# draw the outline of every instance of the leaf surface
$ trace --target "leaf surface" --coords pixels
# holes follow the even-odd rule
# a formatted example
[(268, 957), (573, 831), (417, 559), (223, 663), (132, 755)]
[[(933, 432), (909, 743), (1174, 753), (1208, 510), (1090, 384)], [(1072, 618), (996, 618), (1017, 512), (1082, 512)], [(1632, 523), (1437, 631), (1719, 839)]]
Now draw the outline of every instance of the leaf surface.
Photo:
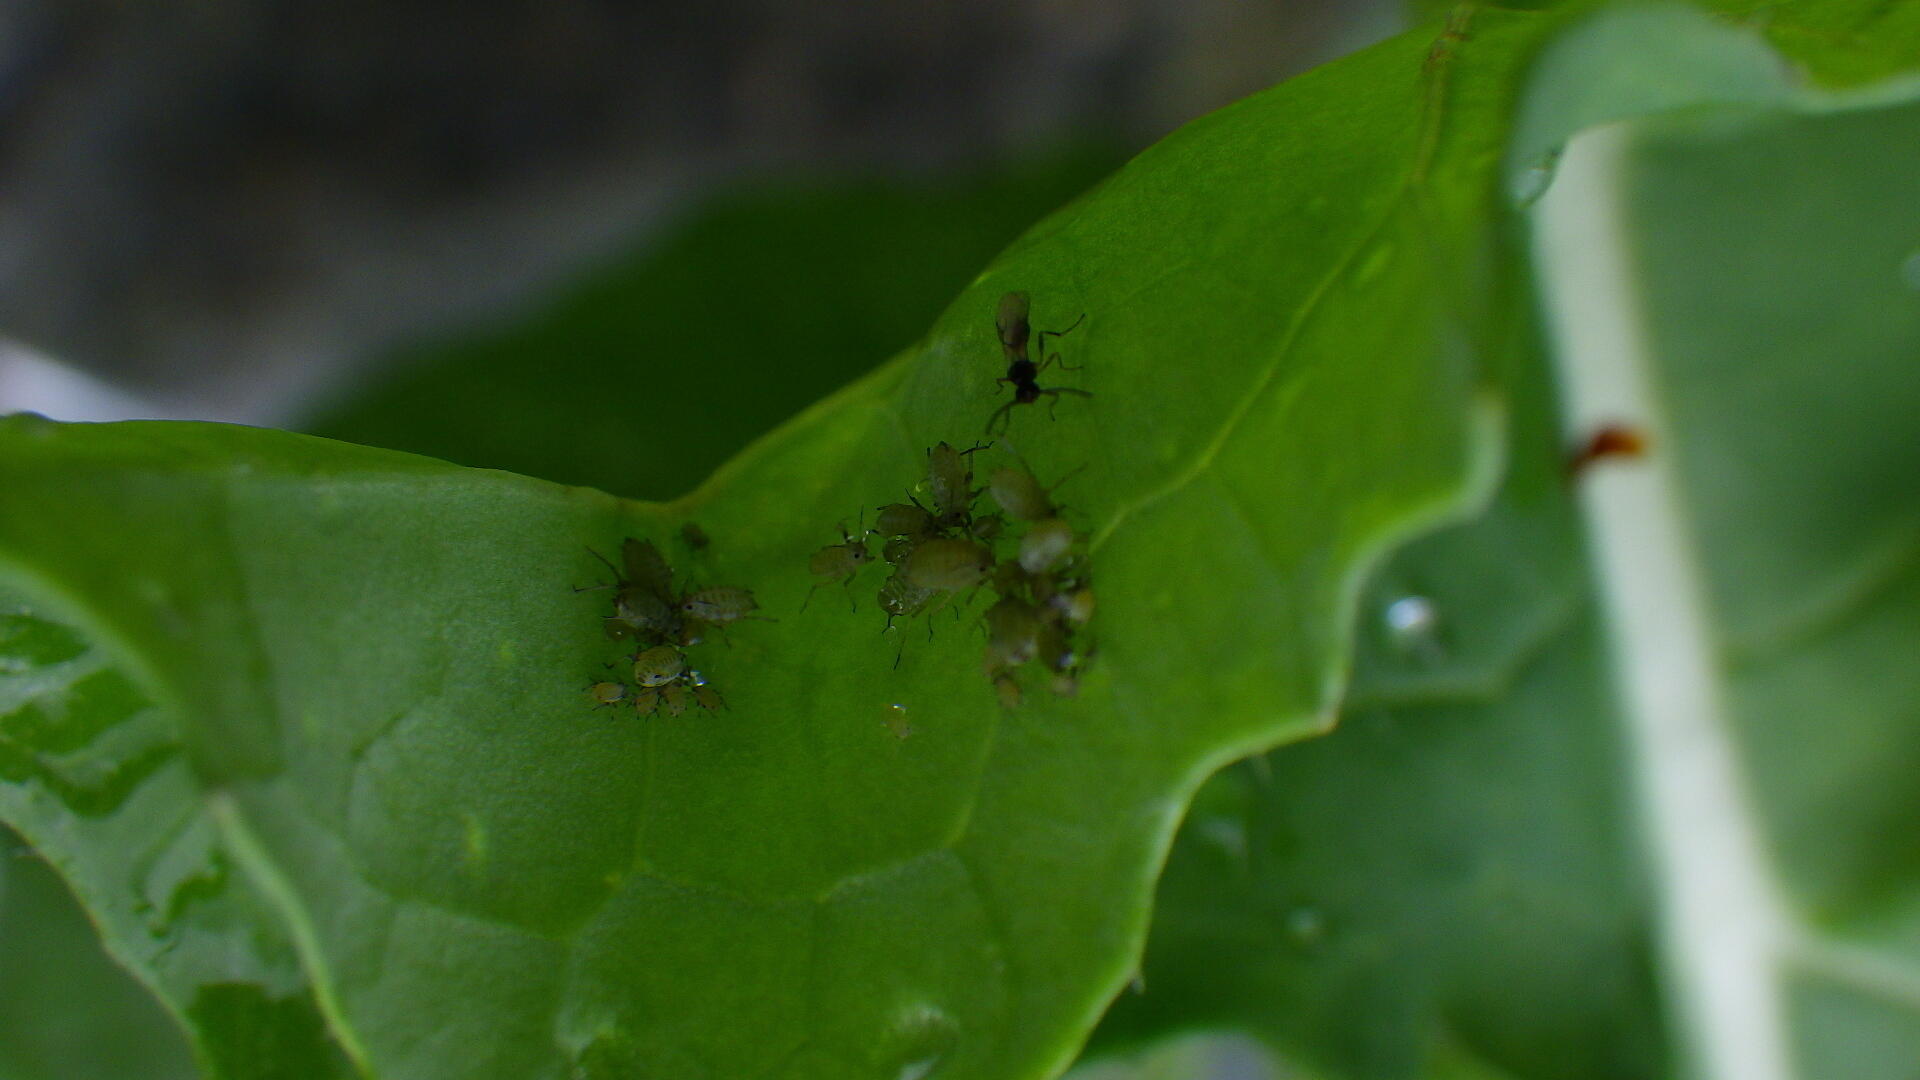
[[(1914, 527), (1912, 409), (1919, 399), (1920, 301), (1915, 300), (1920, 108), (1779, 96), (1772, 107), (1721, 108), (1644, 122), (1617, 138), (1610, 190), (1629, 289), (1601, 300), (1602, 279), (1558, 282), (1561, 304), (1616, 306), (1617, 335), (1650, 365), (1651, 393), (1639, 414), (1582, 410), (1563, 436), (1516, 427), (1508, 485), (1485, 518), (1410, 546), (1369, 587), (1353, 690), (1336, 733), (1228, 771), (1201, 792), (1162, 881), (1142, 997), (1121, 999), (1103, 1034), (1114, 1044), (1192, 1026), (1241, 1025), (1328, 1077), (1896, 1077), (1910, 1073), (1920, 996), (1915, 897), (1912, 708)], [(1725, 706), (1701, 728), (1727, 747), (1737, 789), (1708, 817), (1674, 813), (1614, 683), (1609, 653), (1634, 675), (1606, 600), (1618, 587), (1583, 554), (1588, 527), (1557, 477), (1564, 454), (1603, 421), (1626, 419), (1651, 430), (1650, 462), (1598, 462), (1581, 482), (1596, 494), (1664, 468), (1687, 529), (1681, 572), (1709, 616), (1707, 661), (1689, 674)], [(1693, 980), (1732, 949), (1759, 974), (1763, 1021), (1738, 1033), (1759, 1064), (1729, 1071), (1708, 1014), (1727, 1003), (1726, 987)], [(1700, 918), (1687, 912), (1684, 877), (1716, 868), (1726, 827), (1759, 838), (1760, 870)], [(1550, 416), (1543, 353), (1516, 399), (1516, 415)], [(1583, 321), (1556, 341), (1572, 351), (1614, 331)], [(1746, 939), (1719, 930), (1752, 918), (1759, 932)], [(1672, 34), (1639, 56), (1675, 53)], [(1621, 512), (1596, 497), (1587, 514)], [(1427, 615), (1408, 624), (1408, 599)]]

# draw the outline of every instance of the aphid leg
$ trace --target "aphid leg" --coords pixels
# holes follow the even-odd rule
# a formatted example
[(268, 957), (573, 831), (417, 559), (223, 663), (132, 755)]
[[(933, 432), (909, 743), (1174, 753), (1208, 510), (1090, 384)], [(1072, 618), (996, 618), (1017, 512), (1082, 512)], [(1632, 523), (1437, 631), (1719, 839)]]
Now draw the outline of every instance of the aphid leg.
[(803, 602), (800, 612), (804, 613), (810, 601), (811, 597), (821, 584), (819, 581), (813, 584)]
[(853, 581), (854, 575), (850, 574), (842, 579), (843, 589), (846, 593), (849, 600), (851, 612), (857, 613), (857, 601), (851, 587)]
[(896, 658), (892, 666), (892, 670), (897, 670), (901, 663), (904, 652), (904, 636), (903, 636), (896, 651)]
[[(1002, 428), (1002, 434), (1010, 430), (1011, 418), (1011, 411), (1018, 400), (1007, 402), (1001, 406), (990, 417), (989, 421), (984, 430), (985, 434), (993, 435), (995, 423), (1005, 417), (1005, 424)], [(1006, 382), (1002, 379), (997, 381)]]

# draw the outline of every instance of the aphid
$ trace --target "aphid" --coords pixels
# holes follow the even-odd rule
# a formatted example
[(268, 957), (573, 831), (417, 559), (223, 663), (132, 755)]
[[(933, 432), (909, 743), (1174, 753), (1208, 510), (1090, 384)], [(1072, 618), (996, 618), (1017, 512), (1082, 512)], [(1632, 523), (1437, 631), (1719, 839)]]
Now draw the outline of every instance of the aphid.
[(902, 536), (888, 540), (883, 548), (884, 562), (897, 567), (902, 564), (912, 551), (922, 541), (922, 537)]
[(655, 593), (651, 588), (635, 585), (624, 585), (615, 594), (613, 618), (631, 628), (635, 636), (650, 638), (673, 638), (679, 633), (680, 625), (669, 598)]
[(1570, 478), (1576, 478), (1595, 463), (1610, 458), (1633, 460), (1643, 456), (1647, 448), (1647, 439), (1643, 430), (1627, 424), (1608, 423), (1595, 430), (1583, 446), (1569, 456), (1567, 471)]
[(990, 576), (991, 587), (1002, 596), (1015, 595), (1028, 588), (1031, 583), (1031, 577), (1017, 560), (1010, 560), (997, 564)]
[(946, 538), (935, 538), (923, 542), (915, 547), (902, 566), (901, 573), (910, 583), (921, 588), (943, 591), (958, 591), (971, 588), (983, 582), (994, 565), (992, 553), (985, 545), (969, 540)]
[(913, 584), (902, 571), (897, 571), (881, 585), (877, 595), (877, 603), (887, 615), (886, 630), (890, 630), (894, 617), (910, 617), (919, 613), (938, 595), (938, 591)]
[(1075, 539), (1072, 529), (1066, 522), (1056, 518), (1040, 522), (1031, 527), (1022, 539), (1019, 558), (1020, 565), (1031, 574), (1044, 574), (1055, 568), (1067, 555)]
[[(1049, 498), (1052, 488), (1044, 488), (1030, 472), (1023, 468), (1003, 467), (995, 470), (989, 480), (989, 489), (996, 503), (1016, 520), (1033, 522), (1058, 517), (1058, 509)], [(1058, 487), (1074, 474), (1071, 473), (1053, 486)]]
[(690, 549), (697, 552), (706, 549), (710, 543), (710, 539), (701, 526), (694, 522), (688, 521), (681, 527), (681, 537)]
[(1069, 592), (1054, 592), (1047, 600), (1049, 609), (1068, 622), (1077, 625), (1083, 625), (1090, 621), (1094, 605), (1094, 594), (1090, 588), (1082, 587)]
[[(1014, 399), (1001, 406), (990, 418), (986, 429), (989, 434), (1003, 417), (1009, 427), (1014, 405), (1034, 403), (1043, 395), (1050, 398), (1050, 416), (1060, 394), (1070, 393), (1091, 399), (1091, 393), (1077, 388), (1038, 386), (1037, 377), (1048, 366), (1059, 360), (1058, 354), (1046, 354), (1044, 337), (1061, 336), (1078, 326), (1085, 313), (1064, 331), (1043, 331), (1036, 337), (1043, 357), (1038, 365), (1028, 356), (1027, 343), (1030, 332), (1028, 318), (1029, 300), (1026, 293), (1011, 292), (1002, 297), (995, 322), (1008, 364), (1006, 375), (995, 381), (1014, 386)], [(1063, 370), (1078, 370), (1061, 363)]]
[(677, 717), (683, 715), (687, 707), (687, 702), (690, 695), (686, 686), (676, 682), (667, 685), (660, 690), (661, 701), (669, 715)]
[(614, 615), (603, 621), (603, 630), (610, 639), (634, 637), (650, 640), (675, 637), (679, 631), (679, 620), (672, 610), (671, 571), (651, 541), (628, 538), (622, 544), (624, 573), (591, 547), (588, 551), (612, 572), (616, 580), (612, 584), (576, 589), (576, 593), (601, 588), (615, 588)]
[(929, 463), (927, 487), (933, 505), (932, 512), (941, 528), (964, 526), (979, 491), (972, 488), (973, 475), (969, 457), (974, 451), (983, 448), (977, 446), (961, 452), (943, 441), (928, 451)]
[(672, 592), (672, 571), (655, 545), (650, 541), (628, 537), (622, 543), (622, 560), (626, 570), (626, 580), (621, 584), (638, 586), (663, 599), (671, 598)]
[(653, 715), (657, 709), (659, 703), (660, 693), (658, 689), (651, 687), (646, 687), (637, 691), (634, 698), (633, 707), (638, 715)]
[(658, 645), (641, 652), (634, 657), (632, 668), (633, 679), (643, 687), (656, 687), (672, 683), (680, 677), (685, 668), (685, 657), (676, 646), (669, 645)]
[(1038, 650), (1042, 622), (1039, 614), (1033, 606), (1015, 597), (1003, 596), (983, 616), (987, 631), (986, 666), (991, 673), (993, 669), (1015, 667), (1032, 659)]
[(967, 526), (967, 534), (978, 541), (990, 542), (999, 537), (1004, 531), (1006, 522), (1004, 517), (998, 514), (974, 516)]
[(624, 699), (627, 688), (623, 683), (612, 681), (600, 681), (592, 684), (588, 689), (589, 697), (596, 707), (611, 707)]
[(1019, 684), (1010, 673), (1002, 672), (993, 676), (992, 681), (1001, 706), (1008, 711), (1018, 708), (1022, 701), (1023, 696)]
[(871, 561), (872, 556), (864, 537), (857, 540), (849, 534), (842, 523), (840, 530), (843, 539), (842, 543), (821, 548), (810, 557), (809, 570), (818, 579), (810, 589), (801, 610), (805, 610), (814, 592), (823, 585), (837, 581), (847, 590), (852, 610), (857, 611), (857, 603), (853, 599), (850, 586), (859, 569)]
[(693, 591), (680, 598), (679, 609), (685, 616), (706, 623), (722, 626), (746, 618), (767, 618), (749, 614), (760, 607), (749, 589), (735, 586), (716, 586)]
[(709, 711), (717, 711), (725, 706), (718, 692), (712, 687), (702, 682), (694, 685), (691, 691), (701, 707)]
[(921, 537), (931, 535), (938, 529), (933, 513), (915, 503), (896, 503), (879, 508), (875, 526), (869, 531), (873, 534), (893, 538)]

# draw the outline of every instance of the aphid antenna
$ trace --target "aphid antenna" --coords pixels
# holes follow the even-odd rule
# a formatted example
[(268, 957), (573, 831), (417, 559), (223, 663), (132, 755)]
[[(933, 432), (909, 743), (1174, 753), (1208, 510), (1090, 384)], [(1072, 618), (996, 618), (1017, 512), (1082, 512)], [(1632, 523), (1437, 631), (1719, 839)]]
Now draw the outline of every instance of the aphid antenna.
[(586, 586), (572, 586), (572, 591), (577, 594), (587, 592), (618, 588), (621, 582), (619, 571), (603, 556), (589, 546), (585, 549), (608, 568), (615, 578), (615, 582)]

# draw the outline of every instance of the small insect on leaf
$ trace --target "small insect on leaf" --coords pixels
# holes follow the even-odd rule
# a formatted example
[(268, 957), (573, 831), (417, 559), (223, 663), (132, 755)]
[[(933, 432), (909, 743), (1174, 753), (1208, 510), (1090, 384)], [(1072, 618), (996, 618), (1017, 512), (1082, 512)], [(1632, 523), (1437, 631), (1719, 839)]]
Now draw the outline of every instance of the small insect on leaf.
[(633, 706), (638, 715), (653, 715), (659, 706), (660, 695), (658, 690), (648, 686), (637, 691), (634, 697)]
[(1002, 708), (1011, 711), (1018, 708), (1022, 702), (1023, 696), (1019, 684), (1010, 673), (1003, 672), (993, 676), (993, 685)]
[(877, 598), (878, 605), (887, 615), (887, 629), (891, 628), (892, 620), (897, 617), (911, 617), (921, 612), (938, 594), (937, 590), (921, 587), (914, 584), (901, 571), (897, 571), (880, 586)]
[(909, 583), (921, 588), (945, 591), (958, 591), (972, 588), (985, 581), (994, 564), (992, 553), (985, 545), (970, 540), (937, 538), (919, 544), (906, 560), (901, 571)]
[(928, 451), (928, 494), (934, 504), (932, 510), (941, 527), (953, 527), (964, 523), (978, 492), (971, 487), (973, 477), (969, 456), (974, 450), (959, 451), (943, 440)]
[(1030, 309), (1030, 294), (1019, 291), (1005, 293), (1000, 299), (996, 314), (996, 327), (1003, 350), (1010, 361), (1025, 359), (1031, 330), (1029, 321)]
[(1069, 592), (1056, 592), (1047, 599), (1049, 607), (1068, 622), (1077, 625), (1083, 625), (1091, 620), (1094, 606), (1094, 594), (1090, 588), (1082, 587)]
[(1030, 471), (1016, 467), (1002, 467), (995, 470), (989, 479), (989, 490), (997, 504), (1016, 520), (1034, 522), (1059, 516), (1059, 509), (1050, 499), (1051, 492), (1063, 484), (1080, 470), (1075, 469), (1050, 488), (1043, 487)]
[[(1042, 395), (1050, 398), (1049, 414), (1061, 393), (1067, 393), (1090, 398), (1092, 394), (1084, 390), (1066, 387), (1042, 387), (1037, 383), (1038, 374), (1060, 359), (1058, 354), (1046, 354), (1046, 340), (1048, 336), (1059, 337), (1070, 332), (1085, 318), (1084, 313), (1063, 331), (1043, 331), (1032, 337), (1043, 357), (1037, 365), (1030, 357), (1027, 345), (1031, 330), (1029, 319), (1029, 299), (1025, 293), (1011, 292), (1002, 297), (996, 316), (996, 324), (1007, 365), (1006, 374), (997, 381), (1014, 387), (1014, 398), (1000, 407), (990, 418), (986, 427), (989, 434), (1003, 418), (1009, 427), (1014, 405), (1035, 403)], [(1078, 369), (1062, 363), (1061, 367), (1070, 370)]]
[(633, 678), (643, 687), (657, 687), (676, 681), (685, 669), (685, 657), (676, 646), (668, 645), (658, 645), (641, 652), (634, 657), (632, 668)]
[(622, 543), (622, 557), (625, 573), (623, 584), (637, 586), (664, 600), (670, 600), (672, 595), (672, 570), (652, 541), (628, 537)]
[(1019, 666), (1034, 657), (1038, 649), (1042, 622), (1039, 612), (1031, 605), (1016, 597), (1004, 596), (990, 607), (983, 617), (987, 629), (986, 664), (989, 669)]
[(698, 683), (692, 689), (692, 693), (700, 706), (709, 711), (717, 711), (725, 707), (723, 701), (717, 691), (712, 687), (704, 683)]
[(702, 527), (694, 522), (690, 521), (683, 524), (681, 530), (682, 539), (690, 549), (696, 552), (705, 550), (711, 542), (709, 537)]
[(676, 717), (683, 715), (687, 707), (690, 694), (687, 687), (679, 683), (671, 683), (660, 690), (661, 700), (669, 715)]
[(811, 596), (819, 587), (837, 582), (847, 589), (851, 609), (857, 611), (857, 603), (853, 601), (850, 586), (859, 569), (871, 561), (872, 555), (863, 535), (859, 540), (850, 535), (842, 522), (840, 529), (843, 543), (826, 546), (816, 551), (809, 559), (809, 571), (817, 578), (803, 602), (802, 611), (810, 604)]
[(618, 703), (625, 698), (627, 687), (623, 683), (612, 681), (602, 681), (593, 683), (588, 689), (588, 696), (596, 707), (609, 707)]
[(966, 532), (974, 539), (989, 543), (997, 538), (1004, 532), (1006, 524), (1005, 518), (997, 514), (975, 516), (969, 523)]
[(885, 563), (899, 567), (923, 539), (919, 537), (903, 536), (889, 539), (883, 547), (883, 556)]
[(750, 589), (734, 586), (716, 586), (690, 592), (680, 600), (680, 610), (688, 617), (716, 625), (724, 625), (749, 617), (759, 606)]
[(910, 503), (895, 503), (879, 508), (875, 526), (870, 530), (874, 534), (887, 538), (921, 537), (932, 535), (938, 529), (933, 514), (919, 505)]
[(1022, 539), (1019, 558), (1020, 565), (1030, 574), (1045, 574), (1059, 565), (1068, 554), (1075, 540), (1073, 529), (1065, 522), (1056, 518), (1040, 522), (1032, 527)]

